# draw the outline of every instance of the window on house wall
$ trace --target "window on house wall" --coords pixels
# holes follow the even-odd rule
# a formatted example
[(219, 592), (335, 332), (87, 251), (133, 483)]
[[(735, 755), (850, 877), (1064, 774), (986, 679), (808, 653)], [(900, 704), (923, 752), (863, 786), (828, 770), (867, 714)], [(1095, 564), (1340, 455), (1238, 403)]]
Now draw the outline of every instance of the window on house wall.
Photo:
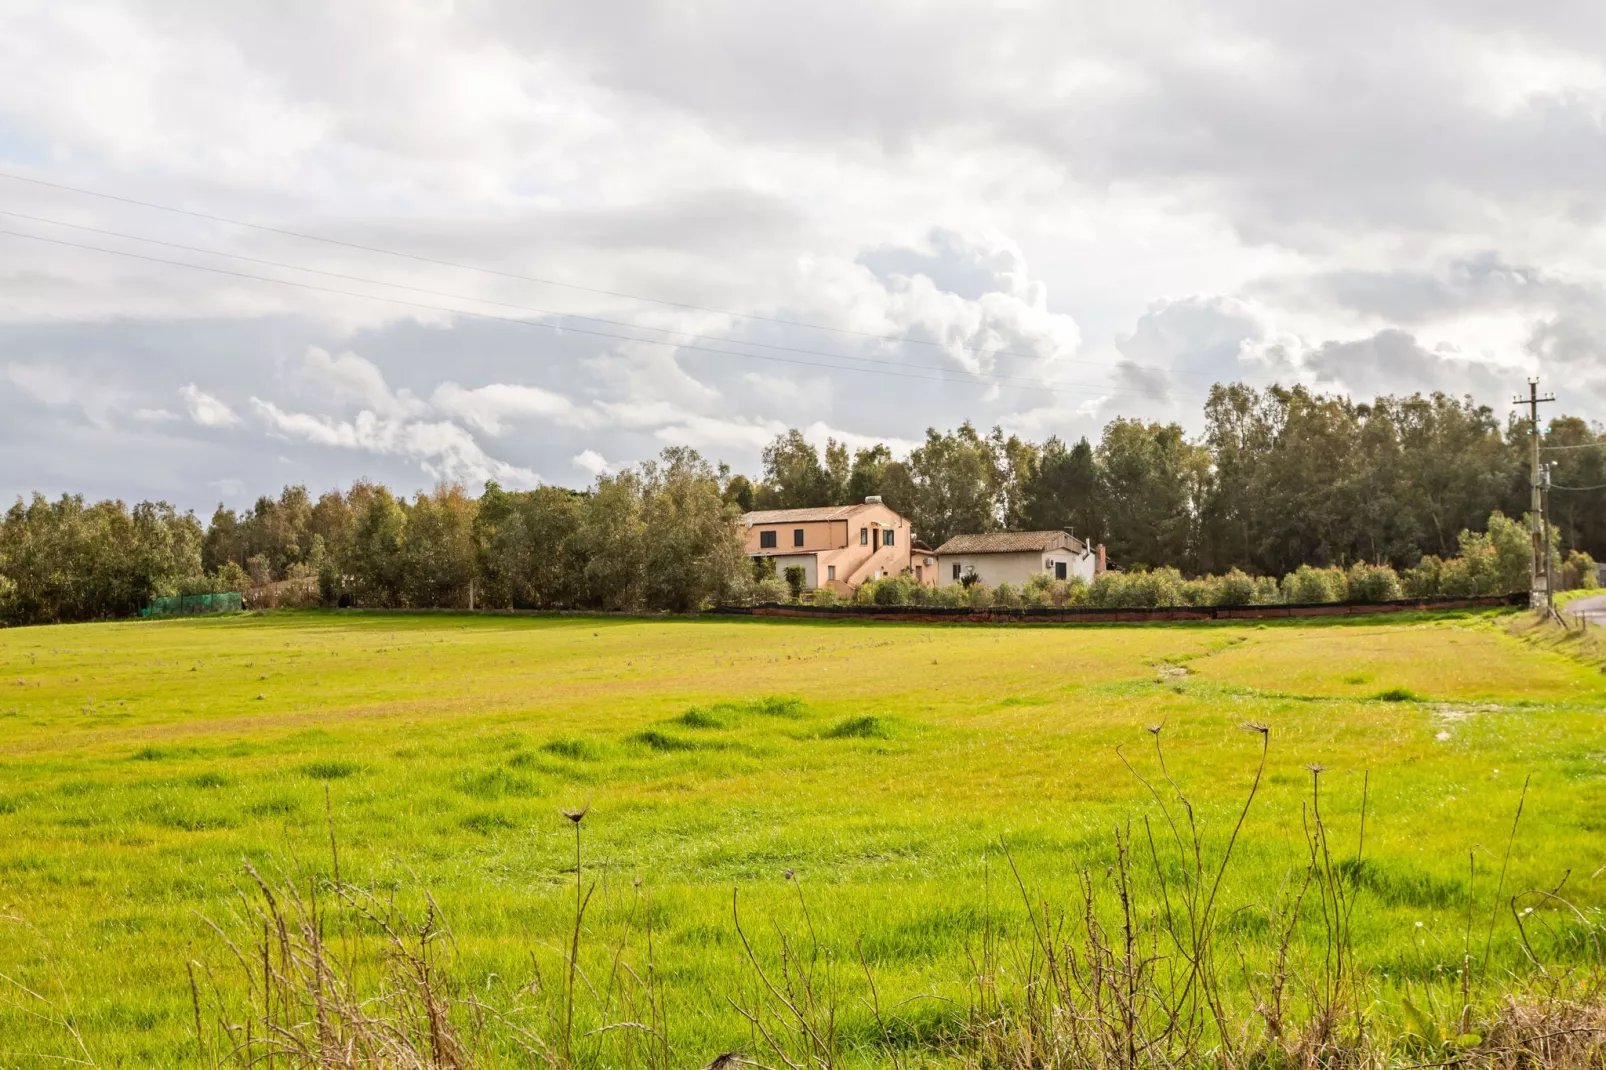
[(914, 574), (917, 582), (921, 581), (923, 577), (923, 567), (919, 565), (914, 567)]
[(952, 576), (955, 581), (961, 580), (961, 574), (962, 564), (955, 562), (952, 567)]
[(800, 547), (804, 545), (805, 537), (805, 530), (800, 528), (793, 531), (793, 546)]
[(889, 528), (883, 534), (883, 544), (886, 546), (893, 546), (895, 543), (895, 532)]
[(860, 532), (860, 545), (869, 545), (869, 529), (866, 527), (861, 527)]
[(1055, 576), (1056, 580), (1067, 580), (1067, 563), (1063, 561), (1057, 561), (1054, 566)]
[(827, 580), (836, 580), (836, 565), (827, 565)]
[(760, 548), (775, 548), (777, 545), (777, 532), (773, 530), (760, 531)]

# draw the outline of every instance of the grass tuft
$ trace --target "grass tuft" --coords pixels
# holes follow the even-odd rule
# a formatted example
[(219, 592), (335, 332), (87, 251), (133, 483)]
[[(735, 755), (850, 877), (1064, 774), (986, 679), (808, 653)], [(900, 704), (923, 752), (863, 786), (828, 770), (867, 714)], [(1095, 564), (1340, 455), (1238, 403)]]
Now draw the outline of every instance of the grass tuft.
[(772, 696), (750, 701), (746, 705), (752, 712), (767, 716), (798, 719), (808, 715), (808, 706), (803, 700), (792, 697)]
[(497, 811), (477, 811), (464, 816), (459, 823), (465, 829), (483, 835), (487, 835), (497, 831), (516, 828), (517, 824), (510, 816)]
[(712, 708), (692, 707), (675, 719), (675, 723), (694, 729), (715, 729), (720, 730), (732, 728), (735, 724), (734, 718), (720, 712), (721, 708), (717, 706)]
[(455, 785), (460, 792), (471, 797), (487, 801), (505, 798), (530, 796), (539, 793), (535, 781), (514, 774), (503, 768), (494, 768), (478, 772), (466, 771), (460, 774)]
[(1376, 701), (1391, 702), (1416, 702), (1425, 701), (1422, 697), (1410, 689), (1402, 687), (1394, 687), (1378, 692), (1372, 696)]
[(358, 773), (362, 767), (353, 762), (340, 760), (317, 760), (303, 765), (300, 772), (309, 779), (320, 780), (331, 780), (347, 778)]
[(704, 742), (684, 739), (653, 729), (649, 729), (630, 736), (631, 741), (644, 745), (656, 751), (665, 753), (690, 751), (708, 748), (713, 745)]
[(863, 715), (846, 719), (822, 733), (822, 738), (835, 739), (863, 738), (888, 739), (892, 737), (891, 725), (886, 719), (870, 715)]
[(601, 749), (593, 741), (571, 737), (560, 737), (547, 741), (541, 748), (543, 752), (574, 761), (596, 761), (601, 759), (602, 755)]

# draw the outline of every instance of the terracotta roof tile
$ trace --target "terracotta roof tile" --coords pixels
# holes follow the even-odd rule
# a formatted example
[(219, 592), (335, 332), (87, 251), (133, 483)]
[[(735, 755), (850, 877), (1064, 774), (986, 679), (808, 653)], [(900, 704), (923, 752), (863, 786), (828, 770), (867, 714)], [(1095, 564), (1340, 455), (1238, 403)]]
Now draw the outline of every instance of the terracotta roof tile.
[(861, 510), (872, 506), (868, 503), (858, 503), (853, 505), (754, 511), (743, 515), (743, 522), (750, 527), (762, 524), (773, 524), (813, 522), (845, 519)]
[(943, 555), (1034, 552), (1062, 548), (1080, 553), (1085, 548), (1082, 541), (1062, 530), (1025, 532), (1004, 532), (955, 535), (936, 549), (936, 554)]

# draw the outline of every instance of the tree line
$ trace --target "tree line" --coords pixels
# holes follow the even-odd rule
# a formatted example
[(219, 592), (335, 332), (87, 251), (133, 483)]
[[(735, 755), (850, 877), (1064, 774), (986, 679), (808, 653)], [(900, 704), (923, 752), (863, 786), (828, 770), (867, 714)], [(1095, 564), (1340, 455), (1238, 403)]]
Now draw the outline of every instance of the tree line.
[[(0, 520), (0, 621), (19, 624), (129, 616), (160, 595), (229, 590), (269, 591), (288, 604), (690, 611), (714, 601), (775, 595), (786, 585), (754, 572), (743, 551), (741, 511), (839, 504), (878, 494), (932, 547), (958, 532), (1063, 529), (1108, 548), (1111, 561), (1142, 580), (1132, 591), (1236, 591), (1226, 576), (1286, 577), (1304, 566), (1350, 570), (1356, 565), (1389, 566), (1405, 577), (1448, 566), (1446, 588), (1463, 588), (1468, 534), (1494, 528), (1491, 513), (1520, 517), (1528, 510), (1528, 434), (1516, 419), (1501, 425), (1490, 408), (1440, 394), (1377, 398), (1369, 404), (1295, 387), (1257, 389), (1233, 383), (1210, 391), (1202, 435), (1190, 438), (1179, 425), (1116, 418), (1097, 440), (1034, 442), (966, 425), (927, 437), (904, 457), (881, 444), (852, 450), (833, 440), (818, 451), (796, 430), (779, 435), (764, 451), (758, 476), (737, 475), (684, 447), (576, 490), (553, 486), (513, 492), (488, 482), (478, 497), (453, 484), (407, 498), (366, 480), (316, 497), (295, 485), (240, 512), (220, 506), (206, 524), (166, 503), (87, 502), (80, 496), (18, 501)], [(1551, 509), (1559, 551), (1606, 552), (1606, 433), (1577, 417), (1559, 417), (1544, 429), (1545, 459), (1554, 463)], [(1185, 589), (1183, 576), (1217, 577)]]
[[(732, 477), (725, 494), (742, 508), (786, 508), (856, 501), (872, 493), (909, 518), (918, 537), (933, 547), (955, 534), (984, 531), (1065, 529), (1090, 542), (1106, 544), (1111, 560), (1126, 569), (1172, 567), (1187, 573), (1287, 574), (1304, 564), (1323, 566), (1369, 562), (1409, 569), (1424, 555), (1456, 555), (1462, 530), (1482, 530), (1494, 510), (1518, 518), (1530, 510), (1530, 441), (1526, 423), (1513, 418), (1503, 426), (1489, 407), (1440, 394), (1377, 398), (1369, 403), (1294, 387), (1255, 388), (1236, 384), (1214, 386), (1204, 407), (1204, 432), (1191, 439), (1180, 425), (1119, 418), (1105, 426), (1097, 442), (1051, 438), (1037, 444), (995, 429), (985, 434), (967, 423), (950, 432), (928, 430), (925, 441), (899, 460), (882, 444), (851, 452), (833, 441), (820, 454), (795, 430), (780, 436), (764, 451), (761, 478)], [(1559, 417), (1542, 430), (1543, 458), (1554, 465), (1551, 513), (1561, 548), (1606, 553), (1606, 432), (1577, 417)]]

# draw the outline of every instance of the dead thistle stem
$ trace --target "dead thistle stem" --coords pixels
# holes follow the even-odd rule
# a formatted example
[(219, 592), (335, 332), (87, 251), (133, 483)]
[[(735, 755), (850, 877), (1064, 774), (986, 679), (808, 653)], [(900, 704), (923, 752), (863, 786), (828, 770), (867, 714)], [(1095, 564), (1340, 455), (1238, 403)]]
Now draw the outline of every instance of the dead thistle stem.
[(574, 918), (568, 962), (564, 1012), (563, 1053), (565, 1062), (572, 1067), (574, 1061), (572, 1041), (575, 1000), (575, 985), (583, 917), (590, 895), (582, 896), (582, 881), (581, 826), (590, 804), (576, 810), (565, 810), (560, 812), (573, 823), (575, 838), (575, 901)]
[(194, 970), (195, 964), (193, 960), (187, 960), (186, 966), (192, 1002), (197, 1050), (198, 1065), (205, 1068), (209, 1062), (206, 1051), (201, 1016), (200, 997)]
[[(803, 966), (790, 939), (777, 928), (781, 961), (780, 984), (776, 983), (760, 962), (740, 920), (738, 891), (733, 887), (732, 904), (733, 923), (752, 971), (760, 986), (753, 1008), (749, 1010), (733, 1000), (727, 1000), (780, 1060), (793, 1070), (802, 1070), (806, 1064), (822, 1070), (835, 1068), (837, 1035), (834, 995), (822, 999), (813, 970)], [(798, 1058), (794, 1058), (783, 1041), (766, 1022), (767, 1018), (788, 1029), (801, 1050)], [(813, 951), (818, 958), (817, 944)]]
[(1524, 779), (1502, 863), (1496, 891), (1492, 905), (1484, 956), (1480, 972), (1480, 981), (1486, 979), (1492, 950), (1494, 931), (1514, 843), (1532, 776), (1531, 771)]
[(1463, 952), (1459, 986), (1462, 1001), (1459, 1030), (1461, 1034), (1468, 1033), (1470, 1026), (1471, 1002), (1471, 934), (1473, 923), (1475, 896), (1475, 851), (1468, 851), (1469, 871), (1466, 924), (1464, 934)]
[(864, 952), (862, 936), (856, 941), (859, 957), (865, 976), (870, 995), (868, 1002), (875, 1018), (895, 1070), (902, 1070), (902, 1064), (896, 1047), (881, 1010), (879, 995), (868, 959)]

